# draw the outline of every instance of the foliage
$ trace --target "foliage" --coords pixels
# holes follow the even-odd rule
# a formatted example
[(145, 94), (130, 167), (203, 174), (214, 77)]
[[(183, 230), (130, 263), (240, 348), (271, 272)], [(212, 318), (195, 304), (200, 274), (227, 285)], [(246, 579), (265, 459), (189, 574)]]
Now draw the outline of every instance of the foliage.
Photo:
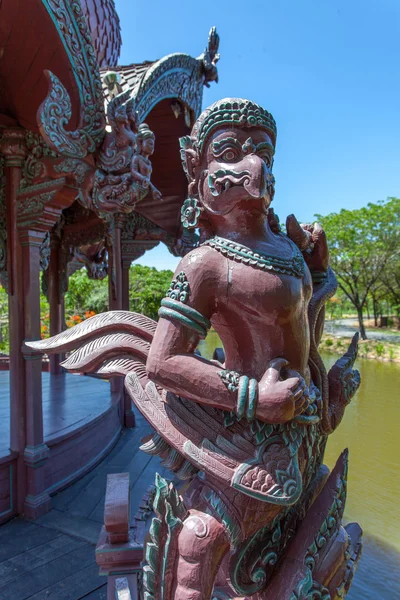
[[(386, 341), (384, 342), (377, 340), (360, 341), (358, 354), (359, 358), (397, 362), (400, 363), (400, 344)], [(342, 356), (347, 347), (350, 342), (350, 338), (348, 339), (338, 338), (329, 334), (323, 334), (320, 346), (321, 352), (334, 354)]]
[(130, 283), (129, 287), (130, 307), (131, 310), (147, 316), (156, 320), (158, 319), (158, 310), (162, 299), (165, 295), (171, 282), (173, 276), (173, 272), (169, 270), (163, 270), (159, 271), (153, 267), (137, 265), (130, 268)]
[[(135, 265), (130, 267), (129, 286), (130, 309), (141, 314), (157, 319), (158, 310), (162, 299), (167, 291), (173, 276), (172, 270), (160, 270), (140, 265)], [(65, 310), (71, 321), (78, 322), (76, 317), (86, 318), (84, 314), (90, 311), (97, 313), (108, 310), (108, 280), (89, 280), (85, 267), (72, 275), (69, 279), (69, 287), (65, 299)]]
[[(69, 287), (64, 299), (65, 309), (65, 327), (70, 327), (98, 313), (108, 311), (108, 279), (100, 280), (89, 279), (85, 267), (69, 276)], [(159, 307), (162, 299), (165, 295), (172, 280), (173, 272), (168, 270), (159, 270), (139, 265), (133, 265), (130, 270), (130, 283), (129, 287), (130, 309), (134, 311), (145, 315), (157, 320)], [(8, 308), (8, 298), (6, 290), (0, 285), (0, 352), (9, 353)], [(46, 297), (41, 293), (40, 302), (41, 338), (48, 337), (50, 333), (50, 308)]]
[(385, 202), (371, 203), (361, 209), (355, 210), (342, 209), (339, 213), (332, 213), (326, 216), (316, 215), (326, 233), (330, 249), (331, 264), (338, 277), (338, 283), (340, 288), (355, 307), (358, 316), (361, 335), (366, 340), (366, 335), (363, 320), (363, 311), (368, 298), (381, 279), (382, 275), (398, 258), (400, 242), (400, 199), (390, 198)]
[(86, 311), (103, 312), (108, 309), (108, 283), (107, 278), (103, 280), (97, 280), (89, 279), (86, 268), (82, 268), (74, 273), (69, 278), (68, 291), (65, 296), (65, 308), (66, 314), (78, 314), (82, 316)]

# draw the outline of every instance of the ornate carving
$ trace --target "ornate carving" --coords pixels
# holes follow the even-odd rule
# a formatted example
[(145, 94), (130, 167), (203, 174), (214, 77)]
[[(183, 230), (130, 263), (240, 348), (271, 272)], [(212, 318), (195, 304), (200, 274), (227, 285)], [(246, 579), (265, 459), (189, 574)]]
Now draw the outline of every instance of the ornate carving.
[(168, 484), (164, 479), (157, 474), (155, 485), (155, 495), (153, 506), (156, 516), (152, 521), (149, 533), (151, 541), (146, 545), (145, 562), (143, 569), (143, 585), (145, 597), (150, 599), (158, 596), (157, 591), (162, 585), (166, 599), (171, 596), (174, 583), (170, 576), (174, 569), (174, 564), (176, 557), (176, 545), (178, 536), (183, 526), (183, 521), (187, 515), (187, 509), (172, 484)]
[(56, 158), (57, 154), (48, 146), (40, 135), (26, 129), (25, 134), (25, 146), (27, 152), (23, 167), (22, 177), (20, 187), (23, 188), (30, 186), (35, 180), (46, 176), (46, 172), (43, 160), (46, 157)]
[(253, 252), (250, 248), (227, 239), (215, 236), (211, 239), (204, 242), (204, 245), (209, 246), (222, 253), (223, 255), (253, 267), (289, 275), (300, 278), (304, 275), (304, 260), (297, 247), (293, 243), (293, 254), (291, 258), (287, 259), (277, 256), (269, 255), (259, 252)]
[(4, 167), (21, 167), (24, 161), (26, 155), (25, 136), (25, 131), (20, 128), (11, 128), (2, 132), (0, 136), (0, 153), (4, 158)]
[(202, 211), (196, 198), (187, 198), (184, 202), (181, 208), (181, 220), (182, 224), (185, 229), (195, 229), (198, 225), (198, 221)]
[(189, 299), (190, 293), (190, 289), (188, 281), (186, 275), (182, 270), (171, 283), (170, 287), (167, 292), (167, 297), (180, 302), (187, 303)]
[(308, 600), (311, 598), (314, 600), (331, 600), (331, 596), (328, 589), (313, 580), (311, 571), (308, 571), (306, 577), (300, 583), (296, 589), (291, 596), (290, 600)]
[[(68, 276), (85, 265), (90, 278), (101, 279), (107, 275), (108, 267), (105, 247), (106, 227), (105, 222), (99, 219), (93, 220), (93, 212), (76, 203), (69, 208), (63, 211), (62, 221), (59, 226), (59, 232), (61, 245), (60, 250), (60, 292), (62, 296), (68, 289)], [(88, 223), (87, 227), (75, 227), (80, 223)]]
[(212, 27), (209, 33), (208, 41), (208, 45), (203, 54), (199, 58), (199, 60), (202, 60), (204, 72), (204, 84), (206, 87), (210, 87), (210, 82), (214, 81), (218, 83), (218, 78), (217, 63), (220, 58), (220, 54), (218, 53), (220, 38), (216, 31), (216, 27)]
[(84, 181), (88, 171), (88, 165), (85, 163), (77, 159), (68, 158), (58, 163), (54, 164), (54, 169), (56, 173), (63, 174), (74, 174), (77, 184), (82, 184)]
[(74, 158), (83, 158), (89, 153), (93, 153), (103, 139), (105, 131), (105, 120), (102, 90), (98, 68), (90, 34), (79, 2), (70, 3), (64, 0), (41, 0), (52, 19), (69, 57), (78, 88), (81, 105), (81, 119), (76, 131), (68, 131), (66, 127), (72, 115), (71, 102), (68, 93), (61, 81), (51, 71), (45, 71), (49, 84), (49, 91), (47, 96), (38, 111), (38, 126), (45, 140), (50, 147), (60, 154)]
[(104, 242), (99, 243), (101, 244), (89, 245), (82, 248), (75, 248), (71, 257), (69, 264), (69, 276), (71, 273), (71, 268), (72, 264), (74, 272), (85, 265), (87, 271), (88, 277), (95, 280), (102, 280), (108, 275), (108, 264), (106, 250)]
[(146, 73), (135, 94), (136, 105), (140, 123), (144, 120), (149, 113), (161, 99), (170, 97), (178, 99), (188, 106), (197, 118), (201, 110), (204, 78), (203, 71), (203, 62), (184, 54), (172, 54), (155, 63)]
[[(18, 209), (17, 213), (18, 225), (20, 228), (27, 227), (38, 221), (46, 221), (45, 217), (43, 214), (47, 205), (51, 204), (59, 189), (64, 184), (63, 180), (59, 180), (56, 186), (46, 183), (28, 187), (21, 189), (18, 195)], [(48, 230), (54, 222), (44, 229)]]
[(40, 249), (40, 269), (41, 271), (45, 271), (48, 269), (50, 260), (50, 251), (51, 253), (50, 244), (50, 234), (51, 233), (47, 232), (41, 244)]
[[(225, 99), (206, 109), (180, 147), (189, 183), (189, 196), (195, 199), (202, 210), (199, 228), (204, 243), (185, 256), (159, 313), (160, 319), (156, 329), (140, 324), (132, 313), (101, 315), (92, 326), (81, 324), (75, 331), (29, 345), (42, 351), (55, 352), (80, 347), (71, 360), (70, 369), (107, 375), (126, 373), (125, 386), (133, 401), (157, 433), (145, 442), (141, 449), (161, 457), (170, 470), (188, 481), (182, 495), (190, 515), (178, 514), (180, 502), (175, 490), (160, 480), (155, 509), (157, 514), (146, 551), (145, 588), (149, 598), (198, 596), (211, 599), (216, 580), (225, 594), (229, 581), (237, 596), (283, 598), (329, 597), (331, 584), (345, 593), (359, 555), (360, 530), (340, 526), (345, 499), (346, 458), (343, 454), (329, 477), (321, 466), (327, 435), (335, 429), (359, 381), (353, 368), (357, 340), (328, 375), (318, 351), (318, 318), (336, 283), (325, 242), (311, 244), (312, 225), (305, 230), (291, 216), (284, 236), (269, 208), (273, 198), (272, 166), (276, 132), (274, 119), (261, 107), (244, 99)], [(212, 322), (226, 349), (225, 365), (196, 356), (196, 347)], [(220, 171), (234, 178), (234, 185), (218, 185)], [(310, 270), (327, 274), (313, 287)]]

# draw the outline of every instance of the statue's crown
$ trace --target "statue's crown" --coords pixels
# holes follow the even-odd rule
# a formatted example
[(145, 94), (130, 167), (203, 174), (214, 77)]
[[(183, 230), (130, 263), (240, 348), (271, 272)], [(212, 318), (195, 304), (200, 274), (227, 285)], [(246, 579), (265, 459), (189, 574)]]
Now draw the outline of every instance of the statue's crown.
[(275, 120), (271, 114), (259, 105), (249, 100), (236, 98), (226, 98), (216, 102), (204, 111), (199, 117), (192, 130), (191, 137), (196, 139), (200, 154), (207, 139), (214, 130), (224, 127), (256, 127), (265, 129), (271, 138), (275, 147), (277, 131)]

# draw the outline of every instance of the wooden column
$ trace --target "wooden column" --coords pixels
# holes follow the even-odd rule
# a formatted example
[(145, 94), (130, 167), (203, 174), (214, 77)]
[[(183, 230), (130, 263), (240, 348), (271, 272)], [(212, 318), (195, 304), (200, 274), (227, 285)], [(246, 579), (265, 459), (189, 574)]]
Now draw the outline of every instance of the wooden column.
[(131, 258), (125, 259), (127, 258), (122, 257), (122, 309), (129, 311), (130, 307), (129, 294), (129, 272), (131, 264)]
[[(122, 310), (123, 304), (122, 263), (121, 252), (121, 231), (124, 225), (125, 220), (125, 216), (120, 214), (114, 214), (109, 224), (108, 246), (109, 284), (109, 310)], [(117, 398), (120, 405), (120, 415), (121, 425), (127, 427), (133, 427), (135, 423), (134, 415), (131, 406), (131, 402), (124, 388), (124, 379), (121, 377), (111, 379), (111, 392)]]
[[(50, 497), (45, 491), (44, 464), (48, 455), (48, 447), (44, 444), (42, 401), (42, 355), (33, 351), (24, 351), (25, 362), (26, 418), (26, 446), (24, 456), (27, 469), (27, 493), (25, 501), (24, 513), (30, 518), (34, 519), (39, 517), (50, 509), (51, 505)], [(45, 233), (32, 230), (24, 230), (20, 233), (22, 248), (22, 267), (24, 282), (24, 292), (25, 340), (40, 340), (40, 248)]]
[[(48, 297), (50, 308), (50, 335), (53, 336), (61, 332), (63, 327), (64, 309), (63, 301), (60, 290), (60, 239), (58, 235), (52, 232), (50, 235), (50, 257), (48, 279)], [(50, 357), (50, 374), (60, 374), (64, 371), (60, 365), (62, 355), (53, 353)]]
[[(22, 251), (21, 262), (18, 266), (23, 278), (23, 287), (22, 291), (24, 323), (24, 338), (28, 340), (40, 340), (40, 248), (46, 234), (58, 220), (66, 201), (60, 192), (65, 185), (65, 178), (55, 181), (28, 187), (18, 191), (17, 198), (17, 221)], [(49, 452), (44, 440), (42, 402), (42, 355), (23, 345), (22, 350), (25, 361), (25, 388), (26, 442), (24, 457), (26, 469), (26, 494), (24, 504), (24, 514), (31, 519), (36, 519), (52, 508), (50, 497), (46, 490), (49, 484), (45, 480), (45, 465)]]
[[(122, 287), (122, 299), (121, 308), (124, 310), (130, 310), (129, 295), (129, 270), (132, 262), (142, 256), (143, 256), (146, 251), (156, 246), (160, 242), (152, 240), (137, 240), (127, 239), (123, 235), (121, 241)], [(132, 407), (132, 402), (130, 397), (124, 390), (125, 412), (125, 426), (132, 427), (135, 425), (135, 416)]]
[(23, 455), (26, 443), (25, 432), (26, 419), (25, 408), (25, 366), (21, 348), (24, 338), (24, 300), (22, 265), (22, 251), (17, 228), (17, 192), (20, 184), (22, 168), (25, 156), (25, 148), (24, 144), (25, 132), (21, 129), (13, 129), (2, 132), (0, 150), (5, 160), (5, 194), (7, 233), (7, 254), (8, 300), (10, 347), (10, 450), (18, 452), (17, 467), (17, 513), (23, 512), (26, 485), (25, 466)]

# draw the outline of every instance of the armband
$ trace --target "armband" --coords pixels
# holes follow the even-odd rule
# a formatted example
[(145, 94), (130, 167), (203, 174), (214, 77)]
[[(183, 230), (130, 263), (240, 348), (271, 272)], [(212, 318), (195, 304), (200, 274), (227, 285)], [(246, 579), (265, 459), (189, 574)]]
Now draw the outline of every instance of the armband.
[(211, 326), (211, 322), (199, 312), (183, 303), (169, 298), (164, 298), (161, 303), (161, 307), (158, 312), (159, 316), (187, 327), (197, 333), (202, 339), (205, 338)]
[(161, 307), (158, 312), (159, 316), (184, 326), (194, 331), (204, 340), (211, 326), (211, 322), (198, 311), (187, 305), (190, 294), (190, 288), (185, 274), (182, 270), (171, 283), (170, 287), (167, 292), (166, 296), (161, 302)]

